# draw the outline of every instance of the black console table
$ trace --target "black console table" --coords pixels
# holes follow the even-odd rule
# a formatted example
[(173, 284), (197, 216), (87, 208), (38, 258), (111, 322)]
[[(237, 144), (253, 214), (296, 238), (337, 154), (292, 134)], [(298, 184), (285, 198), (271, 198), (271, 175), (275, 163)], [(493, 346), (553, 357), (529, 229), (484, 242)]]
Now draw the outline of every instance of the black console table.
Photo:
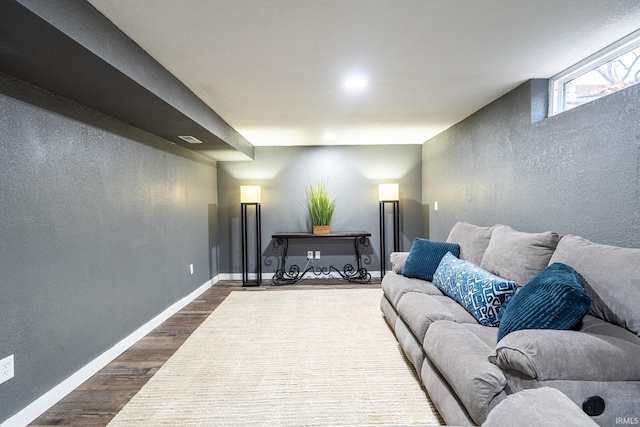
[[(361, 259), (362, 250), (368, 247), (370, 243), (368, 238), (372, 234), (368, 232), (335, 232), (328, 234), (315, 234), (307, 232), (279, 232), (272, 235), (272, 239), (274, 239), (274, 249), (282, 248), (280, 264), (273, 277), (272, 281), (275, 285), (292, 284), (298, 282), (308, 273), (312, 273), (317, 276), (322, 275), (328, 275), (333, 271), (337, 272), (344, 280), (356, 283), (369, 283), (371, 279), (370, 273), (362, 266)], [(301, 272), (297, 265), (293, 265), (286, 269), (286, 263), (289, 239), (353, 239), (356, 263), (356, 268), (351, 264), (347, 264), (343, 267), (342, 271), (333, 266), (325, 267), (320, 267), (312, 266)]]

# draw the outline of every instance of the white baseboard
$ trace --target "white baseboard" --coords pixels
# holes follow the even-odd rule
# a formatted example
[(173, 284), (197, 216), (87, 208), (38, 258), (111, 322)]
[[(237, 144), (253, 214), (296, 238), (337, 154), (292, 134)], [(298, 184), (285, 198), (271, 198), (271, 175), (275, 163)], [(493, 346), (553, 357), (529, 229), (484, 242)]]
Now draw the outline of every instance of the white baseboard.
[[(222, 273), (217, 276), (220, 280), (242, 281), (243, 277), (242, 273)], [(262, 273), (262, 280), (271, 280), (275, 273)], [(255, 280), (257, 275), (254, 272), (249, 275), (249, 280)]]
[(166, 309), (161, 313), (99, 356), (13, 416), (2, 423), (0, 427), (21, 427), (26, 426), (99, 371), (138, 341), (162, 323), (199, 296), (221, 279), (217, 276), (213, 279), (208, 281), (192, 292)]
[(221, 281), (234, 280), (242, 280), (242, 274), (240, 273), (221, 273), (217, 276)]

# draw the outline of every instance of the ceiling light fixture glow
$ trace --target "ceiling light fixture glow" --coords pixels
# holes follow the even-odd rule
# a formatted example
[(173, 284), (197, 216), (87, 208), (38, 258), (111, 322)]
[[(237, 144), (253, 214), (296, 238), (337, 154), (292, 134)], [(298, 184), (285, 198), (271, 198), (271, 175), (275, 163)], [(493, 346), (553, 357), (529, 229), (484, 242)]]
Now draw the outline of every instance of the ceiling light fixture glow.
[(332, 131), (325, 131), (323, 135), (323, 140), (328, 141), (334, 141), (337, 137), (336, 133)]
[(345, 91), (352, 93), (361, 92), (368, 88), (369, 82), (367, 77), (363, 75), (352, 75), (345, 78), (343, 82), (343, 87)]

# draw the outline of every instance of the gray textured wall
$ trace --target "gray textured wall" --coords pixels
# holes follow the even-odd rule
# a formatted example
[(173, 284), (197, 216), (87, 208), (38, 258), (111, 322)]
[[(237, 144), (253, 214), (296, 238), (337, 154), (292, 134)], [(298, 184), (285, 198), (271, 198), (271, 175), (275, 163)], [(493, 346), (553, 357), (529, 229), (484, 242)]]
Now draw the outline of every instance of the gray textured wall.
[[(180, 150), (165, 141), (65, 100), (0, 74), (0, 338), (0, 358), (15, 353), (15, 378), (0, 386), (0, 421), (10, 417), (165, 309), (209, 280), (218, 271), (208, 254), (215, 258), (217, 213), (216, 168), (184, 158)], [(193, 275), (188, 274), (191, 262), (195, 270)]]
[[(218, 177), (220, 232), (220, 244), (229, 251), (220, 254), (220, 272), (225, 273), (241, 273), (241, 263), (239, 185), (260, 185), (262, 189), (262, 236), (264, 263), (274, 262), (270, 249), (271, 235), (278, 231), (311, 231), (311, 225), (305, 205), (305, 186), (325, 179), (329, 188), (335, 194), (337, 205), (331, 225), (334, 231), (371, 231), (372, 235), (369, 255), (371, 263), (365, 266), (369, 271), (379, 271), (379, 235), (378, 184), (392, 182), (400, 183), (400, 208), (401, 246), (407, 251), (414, 237), (422, 232), (421, 177), (421, 146), (416, 145), (400, 146), (336, 146), (314, 147), (255, 147), (255, 162), (218, 162)], [(290, 247), (291, 262), (302, 267), (306, 264), (306, 249), (321, 250), (323, 254), (322, 265), (334, 264), (341, 267), (353, 258), (351, 246), (302, 242)], [(275, 270), (274, 265), (263, 264), (263, 272), (271, 273)], [(338, 254), (333, 258), (330, 253)]]
[[(555, 116), (532, 123), (532, 118), (539, 115), (536, 110), (539, 81), (533, 80), (526, 83), (429, 141), (423, 145), (423, 187), (424, 203), (428, 205), (429, 235), (435, 239), (444, 239), (457, 220), (464, 220), (481, 225), (506, 224), (523, 231), (554, 230), (563, 234), (576, 234), (597, 242), (623, 246), (640, 247), (640, 84)], [(439, 211), (434, 211), (434, 201), (439, 201)]]

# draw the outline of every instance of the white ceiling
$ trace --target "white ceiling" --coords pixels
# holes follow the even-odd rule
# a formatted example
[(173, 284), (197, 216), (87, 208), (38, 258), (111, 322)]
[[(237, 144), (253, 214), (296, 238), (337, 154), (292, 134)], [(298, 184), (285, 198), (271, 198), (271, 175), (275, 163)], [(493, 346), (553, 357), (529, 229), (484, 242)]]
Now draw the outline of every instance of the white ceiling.
[[(88, 0), (93, 5), (181, 81), (254, 145), (394, 144), (421, 144), (531, 78), (547, 78), (640, 28), (640, 0), (226, 0)], [(347, 94), (342, 87), (343, 78), (354, 71), (368, 75), (369, 89), (359, 94)], [(329, 143), (322, 138), (325, 132), (334, 131), (336, 138)]]

